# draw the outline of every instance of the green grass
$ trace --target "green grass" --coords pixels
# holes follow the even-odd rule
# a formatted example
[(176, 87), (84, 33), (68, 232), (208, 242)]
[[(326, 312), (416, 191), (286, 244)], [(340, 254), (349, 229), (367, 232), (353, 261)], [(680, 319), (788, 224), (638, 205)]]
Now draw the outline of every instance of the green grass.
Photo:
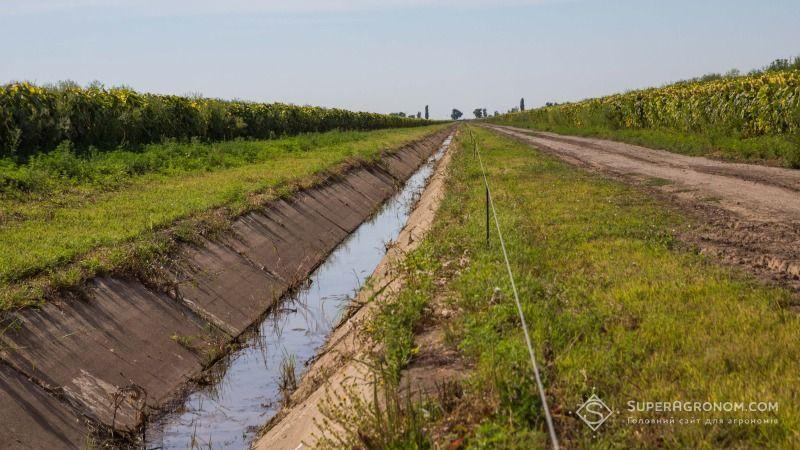
[[(576, 169), (521, 144), (482, 129), (476, 129), (496, 204), (560, 439), (566, 448), (717, 448), (796, 448), (800, 441), (800, 416), (796, 407), (800, 389), (800, 319), (787, 307), (797, 300), (787, 290), (767, 286), (745, 274), (720, 266), (676, 243), (675, 236), (691, 225), (689, 220), (635, 189)], [(450, 431), (430, 437), (446, 442), (451, 438), (466, 437), (466, 448), (548, 448), (542, 411), (495, 232), (487, 249), (484, 239), (484, 193), (480, 172), (466, 134), (461, 132), (444, 201), (433, 228), (423, 244), (411, 255), (406, 269), (417, 275), (397, 298), (384, 307), (373, 325), (375, 336), (384, 340), (385, 348), (381, 360), (394, 367), (405, 365), (414, 354), (412, 332), (423, 318), (425, 305), (433, 296), (443, 297), (457, 314), (448, 324), (447, 339), (475, 363), (462, 405), (440, 422)], [(741, 413), (655, 414), (627, 412), (628, 401), (679, 401), (777, 401), (778, 412), (749, 416)], [(619, 413), (595, 433), (570, 413), (594, 392)], [(777, 420), (777, 424), (761, 425), (704, 424), (705, 419), (735, 419), (745, 417)], [(628, 425), (627, 418), (676, 418), (673, 425)], [(700, 424), (681, 425), (678, 420), (699, 417)], [(400, 435), (392, 448), (406, 448)], [(448, 280), (444, 287), (433, 280)]]
[(333, 131), (325, 133), (312, 133), (276, 140), (263, 141), (239, 139), (208, 144), (197, 140), (187, 143), (168, 141), (164, 143), (147, 145), (138, 151), (123, 149), (101, 152), (94, 149), (87, 151), (79, 151), (67, 140), (50, 153), (37, 153), (29, 157), (8, 158), (0, 159), (0, 198), (8, 205), (16, 201), (40, 200), (55, 194), (63, 195), (69, 192), (106, 191), (119, 189), (138, 177), (147, 174), (180, 175), (191, 172), (200, 173), (269, 161), (279, 152), (302, 153), (321, 147), (327, 147), (357, 141), (367, 137), (369, 133)]
[[(0, 231), (0, 281), (2, 288), (0, 309), (17, 306), (42, 296), (42, 285), (69, 286), (93, 274), (114, 269), (130, 254), (162, 253), (168, 244), (154, 234), (179, 221), (225, 207), (230, 215), (238, 214), (282, 194), (326, 171), (334, 171), (343, 164), (375, 159), (381, 151), (396, 147), (441, 128), (435, 126), (364, 132), (334, 132), (267, 141), (238, 141), (215, 144), (167, 144), (147, 147), (142, 154), (123, 151), (79, 157), (63, 147), (54, 154), (22, 164), (7, 162), (4, 174), (32, 172), (27, 187), (6, 184), (2, 199), (2, 227)], [(17, 286), (33, 276), (44, 277), (32, 286)], [(183, 223), (177, 231), (192, 234), (193, 223)], [(105, 176), (113, 166), (113, 176)]]
[(429, 245), (423, 249), (411, 252), (392, 270), (403, 278), (403, 288), (379, 307), (377, 314), (371, 318), (365, 327), (371, 339), (381, 344), (381, 349), (373, 360), (368, 362), (375, 380), (372, 384), (372, 395), (365, 399), (358, 392), (345, 388), (344, 395), (323, 406), (322, 410), (327, 420), (321, 423), (321, 440), (316, 444), (319, 448), (415, 449), (419, 450), (432, 448), (432, 443), (426, 429), (427, 425), (450, 411), (448, 400), (427, 401), (429, 399), (409, 398), (399, 392), (402, 371), (417, 352), (414, 341), (414, 329), (424, 317), (425, 309), (429, 299), (436, 291), (435, 267), (441, 269)]
[(730, 161), (766, 164), (800, 169), (800, 136), (761, 136), (742, 138), (730, 134), (710, 132), (704, 133), (692, 133), (661, 129), (618, 129), (597, 125), (581, 127), (553, 124), (544, 122), (538, 123), (532, 122), (523, 117), (512, 116), (489, 120), (493, 123), (569, 135), (595, 137), (629, 143), (691, 156), (703, 156)]

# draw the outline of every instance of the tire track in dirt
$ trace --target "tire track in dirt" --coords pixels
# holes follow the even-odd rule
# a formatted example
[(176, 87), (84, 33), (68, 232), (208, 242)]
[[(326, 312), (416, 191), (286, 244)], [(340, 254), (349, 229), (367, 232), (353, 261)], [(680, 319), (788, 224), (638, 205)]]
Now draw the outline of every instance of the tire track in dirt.
[(646, 189), (698, 218), (700, 226), (680, 237), (685, 241), (698, 246), (701, 252), (788, 286), (800, 293), (800, 170), (719, 161), (701, 157), (694, 157), (607, 140), (557, 135), (505, 126), (486, 125), (486, 127), (558, 157), (564, 161)]

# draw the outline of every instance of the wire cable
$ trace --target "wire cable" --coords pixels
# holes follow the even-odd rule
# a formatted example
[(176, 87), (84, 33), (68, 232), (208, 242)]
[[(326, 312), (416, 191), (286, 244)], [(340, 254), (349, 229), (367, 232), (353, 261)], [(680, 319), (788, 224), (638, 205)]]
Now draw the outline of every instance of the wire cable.
[(492, 196), (486, 172), (475, 137), (470, 129), (470, 134), (473, 140), (475, 152), (479, 162), (485, 185), (488, 194), (489, 204), (491, 209), (498, 234), (498, 238), (500, 243), (515, 301), (533, 369), (540, 396), (551, 441), (554, 450), (558, 450), (560, 447), (553, 423), (544, 388), (538, 367), (528, 328), (519, 297), (499, 221)]

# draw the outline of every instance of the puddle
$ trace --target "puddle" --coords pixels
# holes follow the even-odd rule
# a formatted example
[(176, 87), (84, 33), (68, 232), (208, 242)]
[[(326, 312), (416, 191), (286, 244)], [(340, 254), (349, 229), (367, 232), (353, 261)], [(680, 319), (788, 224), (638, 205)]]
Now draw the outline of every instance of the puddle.
[(441, 157), (451, 141), (449, 136), (438, 151), (408, 180), (403, 189), (386, 202), (372, 219), (364, 223), (330, 254), (323, 264), (312, 273), (305, 288), (282, 300), (281, 304), (267, 316), (243, 348), (229, 355), (213, 367), (216, 383), (190, 395), (179, 412), (168, 415), (149, 425), (146, 449), (170, 449), (209, 448), (247, 449), (260, 429), (280, 408), (281, 394), (278, 388), (282, 364), (293, 357), (298, 381), (305, 369), (305, 363), (313, 357), (339, 319), (340, 315), (385, 254), (385, 244), (396, 239), (406, 222), (412, 207), (433, 172), (435, 161)]

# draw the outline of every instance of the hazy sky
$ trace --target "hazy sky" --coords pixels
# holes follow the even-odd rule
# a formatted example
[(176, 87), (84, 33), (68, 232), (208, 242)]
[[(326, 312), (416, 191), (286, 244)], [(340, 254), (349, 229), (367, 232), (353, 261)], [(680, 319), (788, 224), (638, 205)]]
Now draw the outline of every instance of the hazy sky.
[(43, 83), (69, 79), (85, 84), (95, 79), (109, 85), (125, 84), (142, 91), (287, 102), (383, 112), (417, 112), (429, 103), (433, 117), (446, 117), (454, 106), (470, 115), (475, 107), (506, 111), (524, 95), (529, 106), (596, 96), (734, 68), (749, 70), (777, 58), (800, 55), (800, 0), (288, 0), (284, 1), (206, 0), (0, 0), (0, 83), (21, 79)]

